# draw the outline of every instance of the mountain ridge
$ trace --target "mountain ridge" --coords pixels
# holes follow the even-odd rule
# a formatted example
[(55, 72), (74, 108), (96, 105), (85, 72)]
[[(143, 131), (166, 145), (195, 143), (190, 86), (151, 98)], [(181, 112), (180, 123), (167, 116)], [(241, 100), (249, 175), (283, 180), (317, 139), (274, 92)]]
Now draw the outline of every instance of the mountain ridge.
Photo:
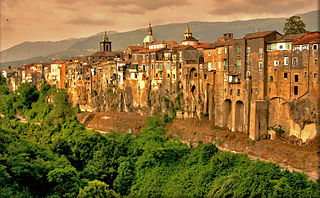
[[(63, 60), (72, 57), (83, 57), (95, 51), (99, 50), (99, 44), (103, 32), (100, 32), (91, 36), (82, 38), (66, 39), (59, 41), (51, 42), (53, 41), (23, 42), (8, 49), (0, 52), (1, 67), (20, 65), (32, 62), (49, 62), (57, 60)], [(254, 32), (258, 30), (260, 31), (275, 30), (281, 34), (286, 18), (258, 18), (260, 19), (241, 20), (237, 20), (229, 22), (220, 21), (216, 22), (200, 21), (194, 21), (186, 23), (173, 23), (158, 25), (153, 27), (153, 33), (157, 40), (173, 40), (179, 42), (183, 41), (183, 34), (187, 23), (194, 35), (201, 42), (212, 42), (223, 35), (223, 33), (230, 32), (234, 33), (234, 37), (238, 38), (244, 36), (245, 34)], [(109, 38), (112, 42), (112, 47), (113, 51), (122, 51), (128, 46), (141, 44), (143, 39), (147, 33), (147, 28), (139, 28), (134, 30), (123, 32), (109, 31), (108, 34)], [(309, 31), (319, 31), (319, 10), (305, 13), (300, 15), (306, 24)], [(30, 47), (30, 45), (35, 45), (35, 47)]]

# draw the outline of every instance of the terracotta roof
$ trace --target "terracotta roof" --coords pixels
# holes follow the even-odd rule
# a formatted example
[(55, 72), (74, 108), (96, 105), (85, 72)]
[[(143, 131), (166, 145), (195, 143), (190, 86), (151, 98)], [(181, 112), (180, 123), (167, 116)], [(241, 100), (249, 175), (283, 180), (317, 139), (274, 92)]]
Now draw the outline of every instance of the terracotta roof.
[(180, 45), (176, 46), (172, 49), (176, 51), (187, 49), (186, 48), (190, 47), (194, 49), (195, 49), (195, 47), (191, 45)]
[(170, 43), (175, 44), (179, 44), (175, 41), (170, 41)]
[(273, 41), (269, 42), (270, 43), (286, 42), (291, 42), (301, 38), (302, 37), (307, 33), (303, 33), (301, 34), (296, 34), (284, 35), (277, 39)]
[(132, 50), (141, 50), (145, 48), (141, 46), (130, 46), (127, 48), (130, 48)]
[(312, 43), (316, 42), (315, 43), (320, 42), (318, 41), (320, 38), (320, 32), (312, 32), (314, 33), (307, 34), (301, 38), (293, 42), (294, 45), (299, 45)]
[(147, 53), (159, 51), (165, 48), (160, 48), (158, 49), (144, 49), (137, 52), (138, 53)]
[(205, 49), (213, 49), (217, 47), (225, 46), (229, 46), (233, 44), (233, 39), (229, 40), (223, 41), (217, 41), (208, 45), (203, 48)]
[(33, 66), (36, 66), (32, 63), (30, 64), (23, 65), (24, 68), (29, 68)]
[(264, 31), (266, 32), (262, 32), (250, 33), (245, 35), (245, 38), (249, 39), (251, 38), (255, 38), (264, 37), (276, 32), (278, 31)]
[(201, 48), (209, 45), (209, 43), (200, 43), (197, 45), (193, 45), (193, 47), (197, 48)]

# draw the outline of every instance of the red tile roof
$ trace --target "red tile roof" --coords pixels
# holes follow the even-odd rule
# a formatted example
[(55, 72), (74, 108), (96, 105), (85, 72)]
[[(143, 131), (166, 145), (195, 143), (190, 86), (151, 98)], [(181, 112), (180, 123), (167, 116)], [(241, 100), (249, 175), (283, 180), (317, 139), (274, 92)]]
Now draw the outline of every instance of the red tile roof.
[(137, 52), (138, 53), (147, 53), (159, 51), (165, 48), (159, 48), (157, 49), (144, 49)]
[(314, 33), (307, 34), (301, 38), (293, 42), (294, 45), (298, 45), (309, 44), (316, 42), (314, 43), (318, 43), (320, 39), (320, 32), (312, 32)]
[(201, 48), (209, 45), (211, 43), (200, 43), (197, 45), (193, 45), (193, 47), (197, 48)]
[(127, 48), (130, 48), (132, 50), (141, 50), (145, 48), (141, 46), (130, 46)]
[(299, 39), (305, 35), (305, 33), (301, 33), (303, 34), (296, 34), (284, 35), (274, 41), (272, 41), (273, 43), (278, 42), (289, 42), (294, 41), (298, 39)]
[(170, 43), (175, 44), (179, 44), (175, 41), (170, 41)]

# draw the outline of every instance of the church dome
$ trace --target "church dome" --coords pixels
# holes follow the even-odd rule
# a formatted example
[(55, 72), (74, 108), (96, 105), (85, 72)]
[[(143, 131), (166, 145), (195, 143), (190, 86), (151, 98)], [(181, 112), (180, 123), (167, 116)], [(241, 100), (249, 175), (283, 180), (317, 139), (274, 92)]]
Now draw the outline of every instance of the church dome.
[(144, 38), (143, 43), (151, 43), (156, 42), (156, 40), (154, 36), (152, 35), (148, 35)]

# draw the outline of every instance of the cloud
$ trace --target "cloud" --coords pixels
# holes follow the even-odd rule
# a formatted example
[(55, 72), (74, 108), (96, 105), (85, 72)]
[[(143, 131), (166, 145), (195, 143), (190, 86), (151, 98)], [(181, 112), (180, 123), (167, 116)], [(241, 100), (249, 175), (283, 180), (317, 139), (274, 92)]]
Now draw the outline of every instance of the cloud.
[(226, 15), (249, 14), (285, 14), (294, 12), (298, 12), (306, 8), (312, 8), (316, 6), (317, 2), (313, 0), (295, 0), (287, 1), (289, 0), (284, 1), (274, 0), (244, 0), (240, 1), (236, 0), (225, 0), (215, 4), (214, 8), (211, 10), (210, 14), (215, 15)]
[(94, 25), (92, 26), (99, 25), (112, 25), (113, 23), (112, 21), (105, 19), (95, 19), (83, 17), (77, 17), (79, 18), (74, 18), (67, 21), (66, 24), (77, 25)]

